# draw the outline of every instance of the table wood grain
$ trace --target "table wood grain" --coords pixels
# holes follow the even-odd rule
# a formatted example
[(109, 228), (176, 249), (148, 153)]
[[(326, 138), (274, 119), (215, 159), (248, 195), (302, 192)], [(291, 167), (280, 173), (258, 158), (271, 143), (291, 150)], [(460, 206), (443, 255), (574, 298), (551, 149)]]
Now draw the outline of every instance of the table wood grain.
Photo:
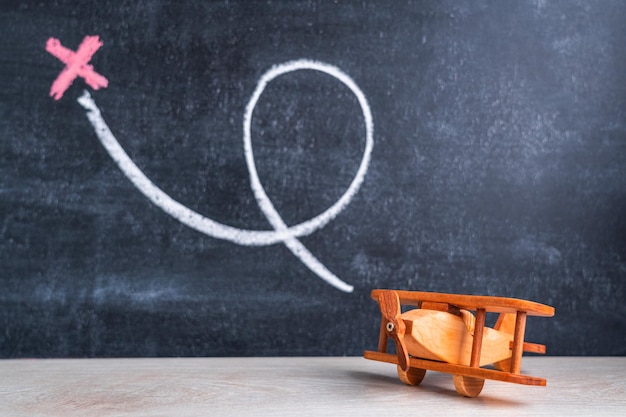
[(135, 359), (24, 359), (0, 361), (0, 416), (22, 417), (125, 416), (380, 416), (474, 416), (626, 416), (626, 357), (525, 357), (522, 366), (523, 373), (547, 378), (547, 387), (536, 387), (489, 381), (478, 398), (464, 398), (455, 393), (451, 375), (429, 372), (419, 387), (406, 386), (398, 380), (394, 365), (370, 361), (357, 357), (295, 358), (157, 358)]

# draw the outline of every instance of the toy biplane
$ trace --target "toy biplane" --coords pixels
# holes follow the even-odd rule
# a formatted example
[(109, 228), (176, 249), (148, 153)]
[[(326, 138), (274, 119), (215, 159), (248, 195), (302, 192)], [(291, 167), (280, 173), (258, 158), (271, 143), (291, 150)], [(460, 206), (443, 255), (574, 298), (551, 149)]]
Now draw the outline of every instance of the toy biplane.
[[(545, 345), (524, 342), (524, 338), (527, 316), (553, 317), (554, 307), (530, 301), (511, 298), (390, 290), (373, 290), (371, 295), (379, 304), (382, 315), (378, 347), (378, 351), (365, 351), (364, 358), (373, 360), (396, 364), (399, 378), (406, 384), (417, 385), (422, 381), (427, 370), (449, 373), (453, 375), (453, 380), (457, 393), (467, 397), (475, 397), (479, 395), (486, 379), (536, 386), (546, 386), (546, 379), (520, 374), (522, 352), (545, 353)], [(500, 313), (493, 328), (485, 326), (486, 313)], [(387, 352), (389, 337), (395, 342), (396, 354)], [(402, 313), (402, 306), (415, 307)]]

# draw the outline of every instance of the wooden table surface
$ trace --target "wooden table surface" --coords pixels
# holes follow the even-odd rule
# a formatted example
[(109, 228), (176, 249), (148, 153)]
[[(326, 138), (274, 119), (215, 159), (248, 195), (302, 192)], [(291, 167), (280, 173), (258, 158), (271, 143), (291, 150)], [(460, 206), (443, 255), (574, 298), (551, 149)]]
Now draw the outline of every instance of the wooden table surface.
[(78, 416), (297, 416), (467, 416), (626, 416), (626, 357), (524, 357), (522, 373), (547, 378), (547, 387), (535, 387), (487, 381), (479, 398), (463, 398), (456, 393), (450, 375), (429, 371), (419, 387), (404, 386), (397, 377), (394, 365), (370, 361), (357, 357), (327, 357), (323, 358), (169, 358), (147, 359), (34, 359), (0, 360), (0, 416), (22, 417), (57, 416), (69, 417)]

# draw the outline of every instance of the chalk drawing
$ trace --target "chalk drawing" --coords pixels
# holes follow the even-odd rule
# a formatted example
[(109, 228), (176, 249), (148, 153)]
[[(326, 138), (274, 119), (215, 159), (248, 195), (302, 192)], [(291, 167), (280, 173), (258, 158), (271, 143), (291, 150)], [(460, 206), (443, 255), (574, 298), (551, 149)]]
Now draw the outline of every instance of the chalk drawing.
[(53, 38), (49, 38), (46, 44), (46, 50), (67, 65), (53, 83), (49, 95), (58, 101), (64, 93), (78, 76), (82, 77), (89, 86), (96, 90), (102, 87), (106, 88), (109, 82), (106, 78), (94, 71), (93, 66), (88, 64), (95, 53), (103, 44), (100, 40), (98, 36), (86, 36), (79, 46), (75, 53), (62, 45), (58, 39)]
[[(306, 60), (295, 60), (273, 67), (262, 76), (246, 107), (243, 126), (243, 143), (246, 163), (249, 171), (251, 187), (260, 209), (275, 230), (253, 230), (237, 228), (223, 224), (197, 213), (174, 199), (153, 183), (133, 161), (118, 142), (103, 118), (99, 109), (90, 94), (86, 91), (77, 101), (86, 109), (86, 114), (99, 140), (123, 173), (151, 202), (173, 217), (189, 227), (209, 236), (242, 245), (257, 246), (283, 242), (294, 255), (325, 282), (344, 292), (352, 292), (354, 287), (341, 280), (320, 262), (297, 238), (308, 235), (319, 229), (335, 218), (350, 202), (361, 186), (368, 168), (373, 147), (373, 120), (370, 108), (364, 94), (352, 79), (337, 67), (316, 61)], [(309, 220), (293, 226), (287, 226), (284, 222), (267, 195), (258, 175), (254, 159), (250, 129), (254, 110), (267, 84), (280, 75), (299, 70), (312, 70), (332, 76), (349, 88), (357, 98), (363, 114), (365, 127), (365, 145), (363, 155), (356, 174), (346, 191), (332, 206)]]

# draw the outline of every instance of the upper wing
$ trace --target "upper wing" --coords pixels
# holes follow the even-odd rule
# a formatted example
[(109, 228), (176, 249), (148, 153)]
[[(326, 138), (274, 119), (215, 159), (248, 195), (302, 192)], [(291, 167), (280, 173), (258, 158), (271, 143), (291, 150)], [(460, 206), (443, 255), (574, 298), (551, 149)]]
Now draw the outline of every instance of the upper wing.
[[(464, 295), (429, 292), (420, 292), (396, 290), (402, 305), (417, 305), (418, 302), (425, 302), (444, 303), (469, 310), (475, 310), (478, 308), (484, 308), (487, 312), (510, 313), (515, 313), (518, 311), (524, 311), (530, 316), (552, 317), (554, 314), (554, 308), (550, 306), (531, 301), (512, 298), (488, 296)], [(373, 290), (371, 294), (372, 298), (377, 299), (381, 290)]]

